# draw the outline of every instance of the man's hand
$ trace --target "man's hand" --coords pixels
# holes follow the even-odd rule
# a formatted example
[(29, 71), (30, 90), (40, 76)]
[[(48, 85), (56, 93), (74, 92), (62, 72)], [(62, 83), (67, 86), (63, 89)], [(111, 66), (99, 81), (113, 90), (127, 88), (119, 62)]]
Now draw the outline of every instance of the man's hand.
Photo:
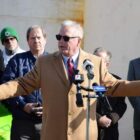
[(99, 126), (108, 128), (111, 124), (112, 120), (105, 115), (101, 117), (100, 117), (98, 121)]
[(27, 113), (31, 114), (32, 113), (39, 117), (40, 116), (42, 116), (43, 111), (42, 113), (43, 107), (41, 106), (37, 103), (27, 103), (24, 107), (24, 111)]

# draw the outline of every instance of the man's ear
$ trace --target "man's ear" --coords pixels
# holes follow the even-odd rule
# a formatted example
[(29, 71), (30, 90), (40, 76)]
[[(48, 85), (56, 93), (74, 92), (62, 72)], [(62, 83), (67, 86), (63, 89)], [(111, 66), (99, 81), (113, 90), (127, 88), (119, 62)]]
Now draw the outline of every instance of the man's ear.
[(80, 46), (81, 42), (81, 39), (79, 37), (78, 40), (77, 46)]

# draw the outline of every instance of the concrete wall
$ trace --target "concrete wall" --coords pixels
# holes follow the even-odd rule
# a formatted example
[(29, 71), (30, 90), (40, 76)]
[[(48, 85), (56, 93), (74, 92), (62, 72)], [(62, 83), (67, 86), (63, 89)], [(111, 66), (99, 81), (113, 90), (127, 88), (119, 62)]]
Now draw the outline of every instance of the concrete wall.
[[(28, 49), (28, 47), (26, 41), (26, 31), (28, 27), (36, 24), (40, 25), (46, 29), (47, 30), (48, 38), (48, 42), (46, 48), (49, 52), (54, 52), (52, 51), (57, 50), (57, 42), (55, 38), (55, 36), (58, 32), (59, 27), (61, 22), (66, 19), (72, 19), (80, 22), (81, 24), (83, 21), (83, 13), (84, 1), (82, 0), (55, 0), (30, 0), (26, 0), (22, 1), (18, 0), (10, 1), (12, 0), (0, 0), (0, 31), (3, 27), (7, 26), (11, 26), (15, 28), (16, 28), (20, 36), (20, 40), (19, 42), (22, 48)], [(1, 45), (0, 48), (4, 48)]]
[(126, 74), (128, 67), (128, 63), (131, 58), (137, 57), (139, 56), (140, 48), (140, 13), (139, 9), (140, 7), (140, 1), (136, 0), (135, 1), (127, 0), (119, 0), (115, 1), (109, 0), (104, 1), (100, 0), (88, 0), (86, 1), (85, 20), (85, 29), (86, 33), (85, 38), (85, 48), (90, 51), (93, 51), (93, 49), (99, 46), (103, 46), (111, 51), (113, 55), (111, 69), (114, 72), (118, 74), (123, 78), (126, 78)]
[[(112, 52), (113, 56), (110, 71), (115, 73), (125, 79), (126, 78), (129, 60), (139, 56), (140, 48), (140, 13), (140, 0), (131, 1), (133, 0), (119, 0), (115, 1), (109, 0), (56, 0), (26, 0), (22, 1), (16, 0), (0, 0), (0, 30), (6, 26), (12, 26), (16, 28), (19, 33), (20, 37), (20, 45), (27, 50), (28, 48), (26, 41), (26, 31), (29, 26), (36, 24), (43, 26), (47, 30), (48, 38), (48, 44), (47, 42), (46, 50), (50, 52), (57, 50), (57, 42), (55, 39), (55, 35), (58, 31), (61, 21), (66, 19), (70, 19), (78, 21), (84, 25), (85, 32), (84, 45), (84, 49), (89, 52), (93, 52), (95, 47), (102, 46), (108, 49)], [(133, 140), (133, 136), (132, 119), (133, 111), (127, 99), (128, 109), (124, 116), (120, 121), (119, 129), (120, 131), (120, 140)], [(0, 48), (4, 48), (1, 44)]]

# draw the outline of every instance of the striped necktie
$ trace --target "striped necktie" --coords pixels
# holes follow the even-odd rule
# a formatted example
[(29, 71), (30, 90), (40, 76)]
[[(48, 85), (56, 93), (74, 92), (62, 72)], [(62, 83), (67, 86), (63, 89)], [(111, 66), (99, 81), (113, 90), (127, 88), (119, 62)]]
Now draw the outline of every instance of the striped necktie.
[(73, 61), (70, 57), (67, 62), (68, 69), (68, 73), (69, 79), (71, 82), (72, 84), (72, 81), (74, 73), (74, 66)]

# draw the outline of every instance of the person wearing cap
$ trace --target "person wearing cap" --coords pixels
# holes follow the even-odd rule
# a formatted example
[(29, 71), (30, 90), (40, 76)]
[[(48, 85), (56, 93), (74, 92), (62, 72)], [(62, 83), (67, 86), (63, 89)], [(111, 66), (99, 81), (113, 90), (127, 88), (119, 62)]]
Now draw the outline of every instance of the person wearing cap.
[[(14, 28), (10, 27), (6, 27), (4, 28), (3, 28), (0, 34), (0, 38), (1, 42), (4, 47), (3, 51), (0, 52), (0, 80), (1, 80), (3, 73), (9, 61), (15, 54), (20, 53), (25, 51), (21, 49), (18, 44), (19, 38), (18, 34)], [(7, 110), (8, 107), (6, 106), (5, 108), (5, 104), (6, 105), (4, 101), (2, 101), (0, 105), (0, 109), (3, 108), (4, 110), (5, 116), (9, 114), (10, 114), (12, 113)], [(6, 125), (9, 125), (10, 128), (11, 125), (11, 118), (9, 122), (8, 120)]]
[[(14, 28), (10, 27), (4, 27), (1, 31), (0, 35), (0, 39), (2, 44), (4, 47), (3, 51), (2, 52), (1, 54), (0, 52), (0, 80), (6, 67), (9, 61), (15, 54), (19, 53), (24, 52), (24, 50), (20, 48), (18, 43), (19, 39), (19, 38), (18, 34)], [(5, 112), (5, 114), (10, 114), (10, 113), (7, 109), (7, 107), (5, 107), (5, 103), (3, 101), (1, 105), (0, 103), (0, 108), (4, 108)], [(11, 124), (12, 123), (7, 121), (7, 123), (10, 127)]]
[(19, 53), (24, 52), (24, 50), (20, 48), (18, 43), (19, 39), (19, 38), (18, 34), (14, 28), (10, 27), (6, 27), (4, 28), (3, 28), (0, 34), (0, 36), (1, 42), (4, 47), (3, 53), (4, 65), (6, 68), (6, 64), (7, 66), (9, 60), (16, 54)]

